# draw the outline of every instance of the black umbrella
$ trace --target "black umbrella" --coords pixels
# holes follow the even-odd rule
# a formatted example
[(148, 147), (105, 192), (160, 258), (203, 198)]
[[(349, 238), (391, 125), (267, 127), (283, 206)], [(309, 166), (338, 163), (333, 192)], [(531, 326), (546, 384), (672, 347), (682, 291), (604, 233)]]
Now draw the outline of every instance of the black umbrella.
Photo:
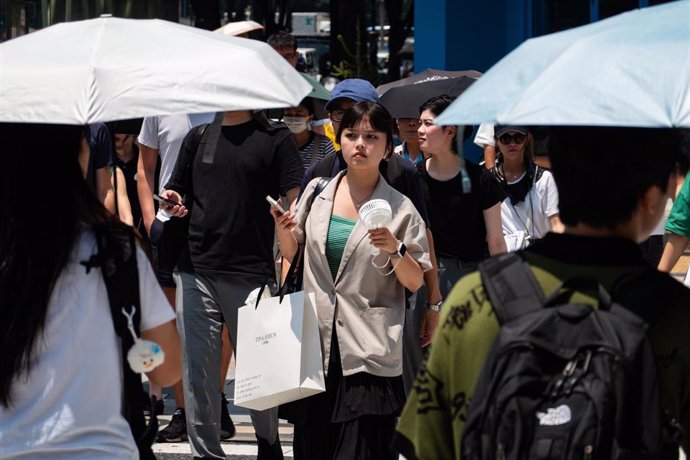
[(381, 97), (383, 95), (389, 90), (396, 87), (405, 86), (421, 82), (432, 81), (441, 79), (452, 78), (467, 77), (475, 79), (479, 78), (482, 74), (475, 70), (452, 71), (429, 69), (402, 79), (381, 85), (377, 87), (377, 91)]
[(395, 118), (419, 118), (419, 107), (431, 97), (443, 95), (458, 96), (474, 82), (474, 78), (464, 76), (457, 78), (449, 78), (417, 83), (393, 88), (389, 90), (381, 97), (379, 101), (391, 114)]

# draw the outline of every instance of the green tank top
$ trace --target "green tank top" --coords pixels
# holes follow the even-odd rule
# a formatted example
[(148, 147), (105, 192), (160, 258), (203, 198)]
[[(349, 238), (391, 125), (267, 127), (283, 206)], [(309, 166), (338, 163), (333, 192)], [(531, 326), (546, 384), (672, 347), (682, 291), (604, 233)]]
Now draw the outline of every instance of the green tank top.
[(325, 252), (333, 278), (335, 279), (348, 238), (356, 224), (356, 221), (331, 214)]

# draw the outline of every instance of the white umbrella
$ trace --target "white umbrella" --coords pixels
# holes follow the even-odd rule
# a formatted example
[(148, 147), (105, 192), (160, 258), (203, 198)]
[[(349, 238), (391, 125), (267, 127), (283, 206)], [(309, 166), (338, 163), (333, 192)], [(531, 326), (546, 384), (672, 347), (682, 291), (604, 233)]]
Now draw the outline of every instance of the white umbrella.
[(313, 89), (272, 47), (258, 41), (233, 37), (160, 20), (139, 20), (102, 17), (97, 19), (59, 24), (0, 44), (0, 122), (18, 122), (80, 124), (157, 115), (167, 115), (294, 106)]
[(629, 12), (592, 24), (526, 41), (489, 70), (455, 101), (436, 121), (440, 124), (475, 124), (483, 122), (528, 125), (577, 125), (659, 127), (690, 127), (690, 1), (685, 0)]

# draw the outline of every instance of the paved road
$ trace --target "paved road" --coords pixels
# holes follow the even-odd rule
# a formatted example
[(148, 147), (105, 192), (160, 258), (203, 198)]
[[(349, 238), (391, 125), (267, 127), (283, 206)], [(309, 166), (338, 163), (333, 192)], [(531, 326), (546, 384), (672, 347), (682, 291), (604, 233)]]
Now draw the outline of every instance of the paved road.
[[(222, 446), (229, 459), (247, 460), (256, 458), (257, 450), (255, 434), (247, 409), (235, 406), (231, 400), (234, 393), (234, 360), (228, 373), (224, 390), (226, 397), (230, 400), (229, 411), (237, 430), (236, 436), (229, 442), (223, 442)], [(184, 460), (193, 459), (188, 442), (179, 443), (155, 443), (153, 449), (159, 460)], [(293, 429), (291, 425), (283, 421), (279, 427), (279, 434), (286, 460), (293, 458), (292, 451), (292, 437)], [(165, 390), (170, 395), (164, 398), (165, 406), (164, 415), (158, 417), (161, 429), (167, 425), (176, 407), (171, 390)]]

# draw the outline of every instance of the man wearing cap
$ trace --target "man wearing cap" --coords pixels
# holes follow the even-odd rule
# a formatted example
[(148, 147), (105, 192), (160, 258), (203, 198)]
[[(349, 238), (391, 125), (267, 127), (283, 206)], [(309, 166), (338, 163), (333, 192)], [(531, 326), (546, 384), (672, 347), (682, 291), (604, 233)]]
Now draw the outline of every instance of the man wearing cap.
[[(429, 220), (420, 185), (419, 173), (412, 163), (398, 154), (389, 154), (380, 164), (379, 170), (386, 181), (394, 188), (412, 201), (425, 222), (432, 256), (432, 269), (424, 273), (424, 277), (427, 290), (427, 307), (420, 326), (406, 320), (410, 327), (405, 327), (403, 361), (403, 377), (406, 392), (410, 390), (410, 386), (414, 379), (421, 363), (418, 348), (429, 346), (438, 322), (439, 311), (442, 300), (438, 279), (437, 267), (434, 255), (432, 236), (429, 227)], [(345, 79), (332, 89), (331, 98), (325, 106), (337, 137), (343, 116), (347, 110), (358, 102), (365, 101), (379, 102), (379, 95), (369, 81), (359, 79)], [(339, 149), (333, 154), (329, 154), (308, 169), (302, 182), (302, 190), (316, 177), (333, 177), (348, 167)], [(405, 315), (409, 317), (416, 305), (410, 304)], [(413, 295), (407, 300), (414, 300)]]

